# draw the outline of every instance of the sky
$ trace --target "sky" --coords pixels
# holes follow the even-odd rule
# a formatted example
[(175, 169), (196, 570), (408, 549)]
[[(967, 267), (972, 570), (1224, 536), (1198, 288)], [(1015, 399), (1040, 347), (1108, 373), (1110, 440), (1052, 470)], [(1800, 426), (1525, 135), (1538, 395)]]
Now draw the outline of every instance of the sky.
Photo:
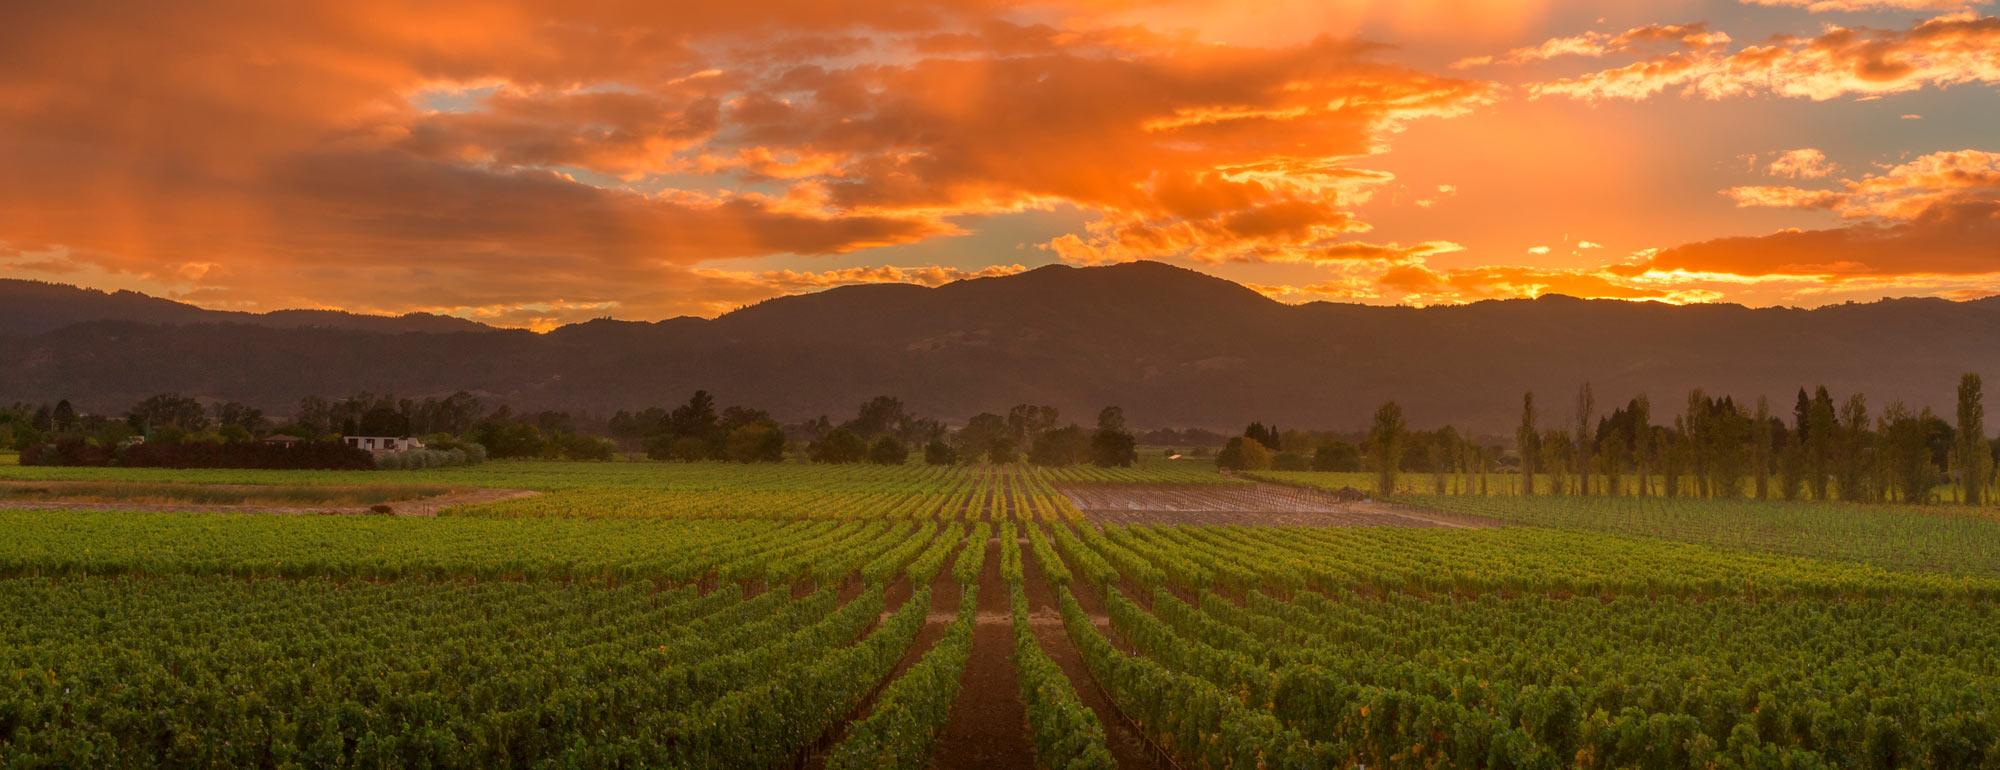
[(1618, 299), (1809, 306), (1894, 296), (1982, 297), (2000, 292), (2000, 20), (1989, 0), (1519, 0), (1178, 0), (923, 0), (685, 0), (339, 1), (123, 3), (75, 0), (0, 6), (0, 276), (145, 292), (218, 309), (334, 308), (373, 313), (435, 312), (535, 330), (605, 316), (636, 320), (715, 315), (771, 297), (869, 281), (932, 284), (1035, 268), (1156, 259), (1236, 280), (1278, 300), (1430, 305), (1556, 293)]

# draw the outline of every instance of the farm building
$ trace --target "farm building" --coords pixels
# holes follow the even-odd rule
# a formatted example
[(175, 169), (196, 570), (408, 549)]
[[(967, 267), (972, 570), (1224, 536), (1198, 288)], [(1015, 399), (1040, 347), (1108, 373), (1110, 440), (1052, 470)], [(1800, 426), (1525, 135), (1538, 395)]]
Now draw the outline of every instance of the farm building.
[(343, 441), (351, 446), (376, 453), (390, 453), (424, 449), (424, 445), (420, 440), (409, 437), (366, 436), (344, 436)]

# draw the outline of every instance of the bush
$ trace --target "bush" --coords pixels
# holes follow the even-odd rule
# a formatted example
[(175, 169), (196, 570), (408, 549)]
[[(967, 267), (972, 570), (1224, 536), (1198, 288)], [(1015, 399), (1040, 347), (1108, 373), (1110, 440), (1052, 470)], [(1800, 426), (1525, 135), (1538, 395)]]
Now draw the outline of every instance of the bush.
[(765, 462), (782, 462), (784, 458), (785, 440), (781, 431), (773, 425), (766, 423), (754, 423), (737, 427), (729, 433), (725, 443), (725, 453), (728, 459), (742, 463)]
[(1265, 470), (1271, 468), (1272, 458), (1270, 451), (1260, 442), (1240, 436), (1230, 439), (1223, 449), (1216, 457), (1217, 466), (1229, 470)]
[(23, 448), (18, 461), (20, 465), (63, 466), (108, 466), (114, 458), (112, 450), (80, 437), (67, 436), (50, 443), (37, 443)]
[(615, 443), (605, 438), (583, 434), (567, 434), (560, 438), (560, 452), (563, 457), (571, 460), (594, 461), (608, 461), (613, 459), (616, 448)]
[(808, 449), (809, 458), (814, 462), (838, 464), (859, 462), (868, 454), (869, 446), (859, 435), (846, 428), (837, 428), (810, 445)]
[(468, 465), (478, 465), (489, 459), (489, 452), (485, 445), (473, 440), (458, 437), (448, 433), (432, 433), (420, 438), (427, 449), (446, 451), (459, 450), (465, 453)]
[(666, 449), (663, 457), (659, 458), (685, 462), (699, 462), (710, 458), (710, 446), (708, 442), (700, 438), (691, 436), (681, 436), (665, 442)]
[(1310, 470), (1311, 462), (1304, 454), (1297, 452), (1280, 452), (1273, 457), (1272, 463), (1275, 470), (1284, 471), (1305, 471)]
[(366, 470), (377, 466), (369, 452), (334, 441), (314, 441), (287, 446), (254, 442), (224, 443), (143, 443), (125, 447), (116, 455), (116, 464), (127, 467), (292, 469)]
[(1352, 472), (1361, 470), (1361, 459), (1357, 448), (1344, 442), (1335, 441), (1320, 445), (1312, 456), (1311, 469), (1317, 471)]
[[(425, 449), (386, 453), (374, 457), (375, 467), (386, 470), (415, 470), (419, 469), (476, 465), (485, 460), (483, 448), (474, 453), (462, 446), (450, 449)], [(479, 447), (476, 443), (470, 447)]]
[(927, 465), (954, 465), (958, 459), (956, 450), (949, 444), (941, 440), (933, 440), (926, 445), (924, 451), (924, 460)]

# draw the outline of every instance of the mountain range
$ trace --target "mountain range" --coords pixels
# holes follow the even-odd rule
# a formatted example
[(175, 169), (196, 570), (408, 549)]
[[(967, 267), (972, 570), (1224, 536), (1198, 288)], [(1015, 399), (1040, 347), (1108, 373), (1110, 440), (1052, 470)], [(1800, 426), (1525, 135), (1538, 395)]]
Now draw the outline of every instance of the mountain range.
[(436, 315), (372, 316), (330, 311), (220, 312), (130, 292), (109, 293), (39, 282), (0, 280), (0, 401), (71, 399), (81, 410), (115, 412), (158, 391), (242, 402), (285, 415), (303, 395), (342, 396), (362, 391), (417, 397), (467, 390), (489, 403), (594, 413), (678, 402), (700, 387), (725, 403), (761, 407), (786, 420), (848, 413), (872, 395), (897, 395), (915, 412), (953, 422), (1018, 403), (1054, 404), (1068, 418), (1088, 423), (1102, 405), (1121, 405), (1135, 426), (1233, 428), (1254, 419), (1290, 427), (1359, 428), (1385, 399), (1400, 401), (1417, 427), (1449, 423), (1480, 432), (1511, 433), (1524, 390), (1537, 391), (1544, 426), (1566, 424), (1580, 384), (1592, 384), (1600, 413), (1644, 391), (1657, 414), (1673, 414), (1690, 387), (1751, 401), (1763, 394), (1787, 414), (1796, 388), (1825, 384), (1839, 397), (1860, 390), (1876, 409), (1892, 400), (1949, 411), (1960, 373), (2000, 374), (2000, 300), (1891, 299), (1810, 309), (1644, 303), (1553, 296), (1423, 308), (1324, 303), (1286, 305), (1226, 280), (1152, 261), (1098, 267), (1049, 266), (1011, 276), (961, 281), (933, 288), (899, 283), (852, 286), (770, 300), (711, 319), (684, 317), (655, 322), (596, 320), (537, 334)]

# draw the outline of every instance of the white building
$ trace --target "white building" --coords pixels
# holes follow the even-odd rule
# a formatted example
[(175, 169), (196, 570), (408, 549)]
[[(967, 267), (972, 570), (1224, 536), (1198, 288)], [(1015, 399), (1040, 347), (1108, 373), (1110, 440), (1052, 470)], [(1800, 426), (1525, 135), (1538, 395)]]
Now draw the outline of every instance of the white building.
[(424, 449), (424, 445), (420, 440), (409, 437), (364, 436), (344, 436), (343, 441), (350, 446), (376, 453), (390, 453)]

